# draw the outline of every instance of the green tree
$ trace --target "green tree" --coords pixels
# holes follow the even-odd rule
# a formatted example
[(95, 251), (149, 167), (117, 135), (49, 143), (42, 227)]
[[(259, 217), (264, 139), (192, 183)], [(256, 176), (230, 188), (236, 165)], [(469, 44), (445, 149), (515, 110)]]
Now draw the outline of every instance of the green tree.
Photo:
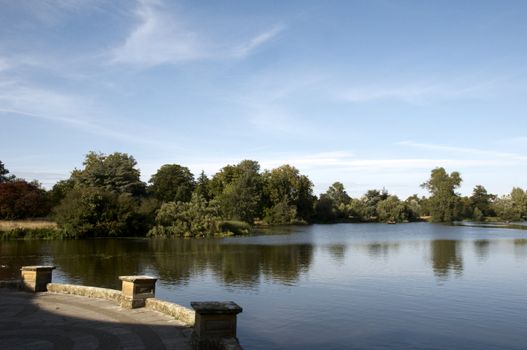
[(315, 215), (317, 220), (323, 222), (329, 222), (337, 219), (339, 220), (348, 219), (348, 206), (351, 200), (350, 196), (346, 192), (343, 184), (339, 182), (334, 182), (325, 193), (321, 194), (315, 205)]
[[(470, 197), (470, 204), (474, 213), (474, 216), (478, 216), (480, 220), (479, 221), (483, 220), (487, 216), (491, 216), (494, 214), (492, 210), (492, 203), (496, 198), (496, 196), (488, 193), (486, 189), (482, 185), (478, 185), (473, 189), (473, 193)], [(478, 211), (475, 210), (478, 209)]]
[(0, 183), (11, 182), (9, 181), (14, 181), (16, 177), (13, 175), (7, 175), (9, 174), (9, 170), (5, 168), (5, 166), (1, 160), (0, 163)]
[(283, 200), (275, 204), (271, 207), (266, 209), (265, 222), (272, 224), (292, 224), (298, 221), (297, 209), (295, 205), (290, 205), (285, 198)]
[(337, 208), (333, 199), (326, 193), (321, 194), (315, 205), (315, 213), (317, 221), (322, 222), (330, 222), (336, 219), (337, 215)]
[(397, 196), (392, 195), (378, 202), (376, 212), (377, 210), (378, 220), (382, 222), (394, 221), (395, 222), (402, 222), (407, 220), (405, 204), (401, 202)]
[(525, 217), (527, 213), (527, 196), (526, 192), (522, 189), (518, 187), (514, 187), (511, 192), (511, 198), (516, 211), (517, 211), (519, 216), (521, 219)]
[(168, 237), (172, 236), (189, 237), (209, 237), (222, 233), (221, 226), (221, 220), (219, 208), (213, 203), (209, 203), (202, 197), (195, 193), (191, 197), (190, 202), (173, 202), (163, 203), (157, 214), (155, 221), (156, 225), (148, 232), (148, 236), (157, 236)]
[(236, 165), (229, 165), (225, 167), (213, 177), (211, 181), (215, 195), (224, 217), (228, 219), (240, 220), (251, 223), (258, 217), (262, 216), (262, 196), (263, 182), (258, 162), (250, 160), (244, 160)]
[(372, 190), (368, 190), (366, 194), (360, 199), (363, 205), (363, 218), (367, 221), (375, 219), (378, 217), (377, 208), (379, 202), (387, 199), (389, 196), (388, 192), (384, 189), (381, 191), (374, 189)]
[(146, 225), (148, 221), (143, 213), (139, 210), (140, 206), (140, 202), (129, 193), (122, 193), (120, 194), (95, 187), (81, 187), (67, 193), (59, 206), (55, 208), (55, 219), (60, 227), (68, 236), (80, 238), (86, 237), (131, 236), (144, 235), (147, 229)]
[(423, 209), (421, 204), (422, 200), (416, 195), (418, 194), (414, 194), (406, 199), (404, 203), (406, 208), (408, 220), (411, 221), (416, 221), (420, 219), (420, 218), (423, 214)]
[(175, 201), (188, 202), (191, 198), (195, 185), (194, 177), (188, 168), (177, 164), (166, 164), (161, 167), (151, 178), (149, 182), (151, 184), (149, 190), (155, 197), (161, 201), (166, 202)]
[(460, 185), (462, 181), (460, 174), (457, 172), (453, 172), (449, 174), (442, 167), (431, 170), (431, 178), (420, 186), (427, 189), (432, 196), (428, 199), (433, 222), (452, 222), (458, 218), (459, 205), (460, 201), (459, 196), (455, 191)]
[(509, 195), (505, 195), (499, 198), (495, 201), (493, 206), (495, 211), (499, 218), (505, 221), (519, 221), (521, 218), (521, 213), (518, 209), (513, 200), (510, 194)]
[(91, 152), (87, 154), (83, 163), (84, 167), (82, 170), (74, 170), (72, 173), (72, 178), (78, 185), (88, 187), (96, 187), (110, 192), (121, 193), (129, 193), (133, 195), (142, 195), (145, 191), (145, 185), (140, 179), (140, 172), (136, 167), (137, 163), (133, 157), (125, 153), (121, 153), (117, 152), (107, 155), (100, 153)]
[(344, 185), (340, 182), (335, 182), (330, 186), (326, 192), (326, 194), (333, 202), (336, 207), (340, 206), (341, 204), (348, 205), (351, 199), (350, 197), (345, 190)]
[(313, 185), (307, 176), (301, 175), (297, 169), (289, 165), (284, 165), (269, 171), (263, 173), (264, 183), (264, 190), (266, 206), (266, 216), (271, 217), (270, 213), (276, 205), (280, 205), (280, 207), (284, 207), (283, 203), (287, 203), (289, 209), (295, 208), (299, 220), (305, 221), (309, 221), (314, 213), (314, 207), (316, 199), (312, 192)]
[(62, 180), (58, 181), (52, 188), (49, 194), (52, 206), (54, 207), (60, 204), (61, 201), (65, 198), (67, 194), (75, 188), (75, 180), (71, 179)]
[(206, 201), (210, 201), (212, 199), (212, 195), (210, 191), (210, 181), (206, 174), (202, 171), (201, 170), (200, 176), (197, 178), (195, 187), (194, 192), (203, 197)]

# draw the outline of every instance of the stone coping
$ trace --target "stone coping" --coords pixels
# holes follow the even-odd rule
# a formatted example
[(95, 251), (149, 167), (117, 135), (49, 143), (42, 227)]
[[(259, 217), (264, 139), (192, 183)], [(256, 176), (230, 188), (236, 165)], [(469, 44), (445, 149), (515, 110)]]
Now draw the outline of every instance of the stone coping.
[(144, 306), (148, 309), (160, 312), (167, 315), (171, 316), (180, 321), (184, 323), (188, 326), (194, 326), (195, 322), (195, 312), (192, 310), (178, 304), (169, 302), (154, 298), (147, 298)]
[(133, 275), (129, 276), (119, 276), (119, 279), (123, 281), (131, 282), (142, 281), (153, 281), (153, 282), (157, 281), (157, 278), (149, 276), (143, 275)]
[[(123, 297), (121, 291), (112, 289), (69, 284), (49, 283), (47, 286), (48, 292), (58, 294), (65, 294), (81, 296), (92, 298), (96, 298), (108, 300), (120, 303)], [(160, 312), (184, 323), (185, 325), (190, 327), (194, 325), (195, 313), (193, 310), (177, 304), (154, 298), (146, 298), (145, 308)]]
[(54, 266), (41, 266), (37, 265), (35, 266), (25, 266), (21, 267), (20, 271), (44, 271), (48, 270), (50, 271), (56, 269), (56, 267)]
[(206, 301), (204, 302), (191, 302), (192, 308), (199, 314), (233, 314), (235, 315), (242, 312), (244, 310), (240, 306), (235, 303), (231, 301), (220, 302), (212, 301)]
[(95, 287), (78, 285), (67, 284), (51, 283), (47, 283), (47, 290), (51, 293), (66, 294), (82, 296), (90, 298), (96, 298), (120, 302), (121, 298), (122, 298), (121, 291), (112, 289)]

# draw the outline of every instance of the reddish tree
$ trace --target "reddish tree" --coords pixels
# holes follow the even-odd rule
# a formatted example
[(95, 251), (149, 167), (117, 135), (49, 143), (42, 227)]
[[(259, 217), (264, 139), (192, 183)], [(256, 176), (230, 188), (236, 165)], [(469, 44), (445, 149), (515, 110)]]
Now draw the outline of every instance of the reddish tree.
[(17, 180), (10, 182), (0, 183), (0, 219), (17, 219), (42, 217), (49, 214), (50, 208), (48, 197), (45, 190), (41, 189), (38, 185), (22, 180)]

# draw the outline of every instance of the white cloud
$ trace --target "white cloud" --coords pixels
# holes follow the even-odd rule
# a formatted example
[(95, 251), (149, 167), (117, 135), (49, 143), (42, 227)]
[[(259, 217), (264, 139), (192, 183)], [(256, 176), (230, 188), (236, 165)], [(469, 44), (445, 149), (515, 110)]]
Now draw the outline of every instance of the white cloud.
[(141, 1), (135, 13), (139, 21), (138, 25), (125, 40), (124, 44), (113, 50), (112, 55), (112, 62), (151, 66), (168, 63), (175, 64), (184, 63), (199, 60), (208, 60), (236, 58), (242, 58), (250, 54), (253, 50), (267, 42), (279, 34), (285, 28), (281, 26), (275, 26), (268, 30), (255, 35), (246, 42), (237, 43), (233, 44), (209, 34), (202, 33), (197, 25), (188, 22), (181, 16), (166, 10), (161, 2)]
[(253, 50), (274, 38), (276, 36), (286, 28), (281, 25), (277, 25), (269, 30), (257, 35), (248, 42), (237, 48), (233, 52), (234, 56), (241, 57), (245, 57)]
[(426, 80), (414, 80), (401, 78), (396, 81), (382, 81), (375, 84), (365, 84), (341, 88), (336, 94), (337, 99), (355, 103), (360, 103), (381, 100), (393, 100), (402, 101), (407, 103), (418, 104), (434, 100), (442, 100), (466, 98), (480, 98), (487, 97), (499, 82), (511, 78), (509, 77), (492, 78), (477, 76), (479, 77), (468, 77), (447, 78), (434, 78)]
[(411, 141), (404, 141), (396, 143), (399, 145), (407, 146), (415, 148), (428, 149), (426, 150), (444, 151), (449, 153), (462, 154), (476, 156), (493, 159), (497, 159), (522, 162), (527, 161), (527, 157), (519, 154), (514, 153), (502, 152), (491, 150), (486, 150), (464, 147), (459, 147), (443, 145), (420, 143), (415, 142)]
[(12, 66), (11, 62), (10, 62), (6, 59), (2, 57), (0, 57), (0, 73), (4, 71), (6, 71), (13, 67)]
[(114, 124), (105, 123), (102, 118), (107, 114), (86, 98), (21, 83), (14, 81), (0, 81), (0, 118), (16, 118), (23, 117), (44, 120), (63, 125), (96, 135), (126, 141), (132, 144), (140, 143), (167, 148), (174, 148), (173, 144), (160, 141), (157, 137), (144, 137), (148, 130), (144, 125), (135, 125), (129, 120), (125, 123), (114, 116), (105, 119)]

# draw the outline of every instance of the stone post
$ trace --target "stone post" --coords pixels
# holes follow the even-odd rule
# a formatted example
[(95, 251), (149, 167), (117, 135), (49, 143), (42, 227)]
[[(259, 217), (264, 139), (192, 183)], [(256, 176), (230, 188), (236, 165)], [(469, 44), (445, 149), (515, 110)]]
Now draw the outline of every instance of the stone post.
[(146, 299), (155, 297), (155, 286), (157, 278), (146, 276), (119, 276), (119, 279), (122, 280), (122, 290), (121, 307), (131, 309), (142, 307), (144, 307)]
[[(240, 306), (230, 300), (229, 302), (191, 302), (192, 308), (196, 311), (194, 331), (192, 340), (194, 349), (204, 350), (215, 349), (221, 349), (225, 348), (225, 341), (229, 339), (237, 345), (236, 349), (241, 349), (236, 337), (237, 319), (237, 314), (241, 313), (243, 310)], [(228, 347), (233, 349), (236, 347)]]
[(52, 282), (52, 270), (56, 268), (55, 266), (23, 266), (21, 269), (21, 286), (23, 290), (34, 292), (43, 292), (47, 291), (47, 284)]

